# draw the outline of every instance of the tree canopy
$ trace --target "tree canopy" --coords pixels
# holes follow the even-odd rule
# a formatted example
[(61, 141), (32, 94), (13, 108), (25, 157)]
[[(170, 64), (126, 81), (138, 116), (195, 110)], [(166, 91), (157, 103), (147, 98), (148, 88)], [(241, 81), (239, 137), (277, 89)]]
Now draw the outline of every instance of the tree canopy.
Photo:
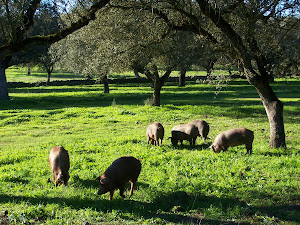
[[(164, 0), (160, 1), (146, 0), (113, 0), (100, 0), (92, 2), (83, 0), (69, 1), (65, 5), (60, 1), (47, 1), (48, 4), (53, 6), (59, 14), (63, 21), (57, 31), (49, 35), (28, 35), (34, 24), (34, 15), (38, 14), (41, 1), (37, 0), (14, 1), (2, 0), (0, 22), (1, 35), (0, 40), (0, 91), (2, 90), (6, 81), (3, 75), (8, 58), (15, 53), (39, 45), (54, 43), (85, 26), (92, 20), (96, 19), (96, 11), (108, 5), (99, 15), (99, 21), (105, 21), (105, 23), (95, 24), (93, 30), (78, 32), (77, 35), (83, 35), (83, 42), (74, 38), (75, 45), (83, 45), (82, 58), (92, 55), (94, 59), (94, 67), (87, 61), (86, 70), (94, 68), (104, 70), (119, 65), (123, 68), (131, 66), (148, 71), (152, 68), (155, 74), (158, 67), (165, 67), (168, 71), (170, 66), (174, 66), (174, 57), (166, 57), (173, 53), (180, 52), (180, 42), (176, 42), (173, 36), (174, 32), (187, 32), (210, 42), (214, 52), (225, 54), (233, 60), (239, 62), (244, 73), (248, 80), (256, 89), (261, 99), (267, 113), (270, 125), (270, 147), (285, 147), (285, 136), (283, 120), (283, 105), (269, 84), (269, 78), (273, 76), (283, 76), (289, 73), (298, 73), (299, 57), (299, 14), (300, 10), (299, 1), (291, 0), (282, 0), (264, 1), (250, 0), (246, 1), (240, 0)], [(103, 29), (101, 40), (92, 40), (95, 33)], [(104, 60), (100, 62), (96, 60), (102, 53)], [(5, 93), (0, 92), (1, 100), (5, 98)], [(90, 49), (88, 44), (97, 44)], [(200, 42), (195, 42), (195, 46), (201, 46)], [(79, 60), (74, 56), (73, 61)], [(110, 59), (109, 63), (104, 59)], [(119, 33), (114, 33), (117, 29)]]

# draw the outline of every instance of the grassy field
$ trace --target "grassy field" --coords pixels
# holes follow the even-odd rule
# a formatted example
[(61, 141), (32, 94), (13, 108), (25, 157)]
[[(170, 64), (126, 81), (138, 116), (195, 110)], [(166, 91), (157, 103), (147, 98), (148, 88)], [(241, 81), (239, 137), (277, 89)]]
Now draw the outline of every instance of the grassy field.
[[(300, 80), (279, 80), (272, 85), (285, 106), (284, 115), (287, 149), (272, 149), (268, 148), (269, 126), (264, 109), (253, 87), (242, 81), (233, 81), (216, 96), (216, 87), (208, 84), (189, 84), (181, 89), (174, 84), (167, 84), (162, 91), (162, 107), (153, 107), (144, 104), (152, 94), (151, 88), (146, 85), (111, 85), (111, 94), (103, 94), (102, 85), (19, 88), (9, 90), (11, 101), (1, 102), (0, 110), (0, 221), (15, 224), (25, 223), (40, 224), (300, 224), (300, 218), (300, 103)], [(108, 194), (97, 196), (98, 184), (94, 181), (116, 158), (129, 154), (142, 160), (142, 170), (137, 183), (137, 189), (132, 197), (123, 199), (116, 192), (113, 201), (109, 201)], [(255, 132), (253, 155), (246, 155), (244, 146), (229, 148), (229, 152), (214, 154), (208, 147), (219, 132), (236, 127), (247, 127)], [(182, 123), (186, 123), (194, 119), (204, 119), (209, 123), (211, 129), (207, 146), (198, 138), (195, 148), (190, 148), (186, 142), (183, 146), (173, 147), (168, 137), (173, 126)], [(46, 180), (52, 176), (47, 160), (50, 149), (56, 145), (62, 145), (69, 151), (71, 164), (69, 185), (56, 187)], [(147, 145), (145, 133), (147, 125), (154, 121), (159, 121), (164, 125), (166, 133), (162, 148)], [(125, 195), (129, 194), (128, 188)]]

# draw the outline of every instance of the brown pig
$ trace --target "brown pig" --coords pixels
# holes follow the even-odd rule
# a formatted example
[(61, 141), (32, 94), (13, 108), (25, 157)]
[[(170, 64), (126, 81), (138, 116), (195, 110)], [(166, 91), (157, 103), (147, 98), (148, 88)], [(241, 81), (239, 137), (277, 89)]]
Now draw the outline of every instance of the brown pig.
[(184, 139), (190, 142), (190, 145), (191, 147), (195, 145), (195, 142), (199, 133), (198, 130), (198, 129), (195, 125), (191, 124), (183, 124), (173, 127), (171, 132), (172, 136), (170, 137), (173, 145), (177, 145), (178, 141), (180, 141), (182, 145)]
[(115, 189), (119, 189), (120, 191), (120, 195), (123, 199), (125, 197), (124, 192), (126, 183), (129, 181), (131, 182), (130, 197), (133, 195), (133, 191), (139, 175), (141, 170), (141, 162), (137, 159), (133, 157), (129, 156), (125, 156), (115, 160), (100, 177), (96, 178), (99, 180), (100, 184), (99, 191), (98, 189), (98, 194), (101, 195), (105, 193), (110, 192), (110, 200), (112, 200)]
[(218, 135), (215, 139), (213, 143), (213, 144), (209, 147), (213, 149), (215, 153), (219, 153), (221, 150), (226, 151), (228, 147), (232, 146), (236, 146), (245, 144), (247, 151), (247, 153), (252, 154), (252, 145), (254, 138), (254, 132), (248, 129), (244, 128), (234, 128), (236, 129), (231, 129), (223, 132)]
[(68, 153), (63, 147), (59, 146), (56, 146), (52, 148), (49, 155), (49, 164), (51, 168), (53, 174), (53, 178), (56, 186), (61, 183), (65, 184), (66, 186), (70, 177), (69, 174), (70, 163), (69, 159), (69, 155)]
[[(148, 145), (151, 141), (151, 144), (158, 145), (162, 145), (162, 141), (164, 137), (164, 128), (161, 123), (156, 122), (154, 122), (148, 125), (146, 132), (147, 140)], [(160, 139), (160, 144), (159, 142)]]
[(203, 138), (204, 144), (206, 144), (206, 139), (209, 132), (209, 125), (206, 121), (202, 120), (194, 120), (189, 123), (194, 125), (198, 128), (199, 134), (198, 136)]

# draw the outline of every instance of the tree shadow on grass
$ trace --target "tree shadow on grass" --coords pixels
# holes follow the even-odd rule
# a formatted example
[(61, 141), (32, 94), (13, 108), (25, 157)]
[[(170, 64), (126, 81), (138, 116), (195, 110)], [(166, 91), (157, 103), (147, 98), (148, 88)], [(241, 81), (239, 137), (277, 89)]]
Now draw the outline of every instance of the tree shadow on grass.
[(29, 182), (29, 180), (18, 177), (5, 177), (3, 180), (3, 181), (8, 182), (16, 183), (17, 184), (21, 184), (19, 183), (24, 184), (28, 184)]
[[(190, 223), (196, 224), (200, 221), (205, 222), (205, 224), (250, 224), (248, 223), (239, 223), (231, 222), (215, 219), (208, 219), (203, 216), (198, 214), (190, 215), (170, 211), (174, 205), (188, 208), (188, 204), (190, 204), (189, 196), (183, 192), (176, 192), (167, 195), (163, 195), (154, 200), (152, 203), (147, 203), (125, 198), (126, 199), (115, 198), (111, 201), (105, 199), (97, 200), (74, 198), (70, 199), (62, 197), (37, 197), (39, 198), (6, 195), (2, 194), (0, 196), (0, 202), (29, 203), (32, 205), (38, 205), (57, 204), (63, 206), (67, 206), (77, 210), (88, 208), (92, 208), (100, 212), (100, 211), (104, 212), (119, 211), (123, 213), (118, 214), (121, 219), (131, 220), (126, 214), (130, 213), (142, 218), (155, 220), (159, 218), (171, 223), (192, 224)], [(221, 203), (217, 202), (215, 203), (219, 205)]]
[[(144, 100), (152, 97), (152, 90), (148, 89), (141, 93), (116, 93), (104, 94), (99, 91), (97, 87), (81, 87), (73, 89), (67, 88), (55, 88), (53, 89), (45, 89), (41, 88), (37, 89), (11, 89), (9, 93), (26, 93), (30, 92), (37, 93), (37, 95), (31, 95), (13, 96), (10, 101), (3, 101), (0, 108), (1, 110), (18, 109), (57, 109), (69, 107), (106, 107), (111, 106), (114, 99), (117, 105), (144, 105)], [(201, 87), (195, 86), (187, 87), (185, 91), (178, 92), (174, 91), (174, 88), (168, 87), (171, 90), (165, 89), (161, 96), (161, 105), (175, 105), (173, 106), (167, 106), (170, 110), (179, 108), (176, 106), (189, 105), (193, 106), (196, 105), (207, 106), (202, 113), (212, 115), (222, 115), (234, 118), (266, 118), (265, 110), (257, 94), (253, 88), (245, 90), (245, 87), (243, 86), (231, 87), (230, 91), (219, 95), (215, 98), (213, 91), (203, 91)], [(298, 116), (299, 112), (295, 109), (300, 101), (289, 101), (284, 103), (285, 106), (293, 107), (292, 110), (284, 109), (285, 114)], [(288, 92), (285, 87), (282, 94), (288, 98), (295, 97), (296, 89), (288, 90)], [(56, 92), (70, 92), (74, 92), (70, 95), (57, 95)], [(53, 92), (51, 95), (38, 95), (38, 93), (48, 93)]]
[[(181, 191), (176, 192), (168, 193), (156, 193), (157, 197), (151, 202), (143, 202), (126, 198), (124, 200), (115, 195), (113, 201), (109, 201), (108, 199), (82, 199), (82, 197), (67, 198), (63, 197), (34, 197), (16, 196), (0, 194), (0, 203), (14, 202), (15, 203), (23, 203), (28, 202), (32, 205), (47, 204), (57, 204), (63, 206), (61, 207), (67, 206), (77, 210), (88, 208), (91, 208), (100, 212), (120, 211), (119, 217), (123, 219), (132, 219), (127, 216), (128, 214), (147, 219), (162, 219), (170, 223), (193, 224), (224, 224), (251, 224), (247, 222), (232, 222), (220, 219), (209, 219), (200, 213), (211, 208), (220, 210), (216, 213), (219, 218), (226, 214), (229, 211), (236, 210), (237, 208), (241, 211), (238, 215), (242, 218), (252, 218), (258, 215), (262, 215), (270, 217), (275, 217), (281, 220), (293, 222), (300, 222), (298, 215), (299, 215), (299, 205), (284, 205), (263, 207), (249, 206), (244, 202), (234, 198), (222, 198), (214, 196), (208, 196), (201, 194), (197, 194), (189, 195), (185, 192)], [(142, 182), (137, 186), (145, 186)], [(85, 184), (89, 183), (85, 181), (81, 182)], [(94, 186), (91, 182), (89, 186)]]

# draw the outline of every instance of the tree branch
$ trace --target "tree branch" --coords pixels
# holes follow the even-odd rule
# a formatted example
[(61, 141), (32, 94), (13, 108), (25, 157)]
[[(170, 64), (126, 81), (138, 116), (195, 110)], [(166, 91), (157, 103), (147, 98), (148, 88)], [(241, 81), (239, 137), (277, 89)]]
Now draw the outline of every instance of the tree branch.
[(16, 40), (12, 40), (15, 42), (16, 41), (22, 40), (24, 35), (29, 29), (33, 24), (34, 23), (33, 18), (37, 9), (39, 5), (41, 0), (32, 0), (29, 5), (28, 9), (27, 9), (25, 14), (23, 18), (23, 24), (17, 28), (16, 29), (16, 33), (17, 35)]
[(222, 10), (222, 14), (226, 14), (231, 13), (242, 3), (245, 1), (242, 0), (236, 0), (238, 1), (234, 2), (228, 6), (227, 5), (226, 9)]
[[(170, 29), (178, 31), (190, 31), (201, 36), (214, 44), (219, 44), (219, 43), (209, 32), (204, 29), (200, 27), (198, 20), (197, 20), (196, 24), (198, 24), (198, 28), (197, 26), (185, 23), (181, 25), (174, 25), (169, 19), (166, 14), (164, 14), (161, 10), (154, 8), (152, 10), (154, 14), (155, 14), (165, 21), (164, 22), (170, 27)], [(197, 18), (191, 15), (189, 16), (194, 20)]]
[(169, 68), (160, 79), (161, 86), (163, 86), (166, 81), (169, 77), (172, 71), (173, 70)]
[(262, 77), (264, 77), (266, 80), (268, 76), (266, 69), (264, 65), (266, 65), (266, 59), (262, 53), (261, 52), (257, 44), (257, 41), (253, 38), (255, 37), (250, 38), (249, 36), (248, 41), (249, 45), (254, 55), (256, 63), (257, 63), (258, 69)]
[(208, 2), (209, 1), (201, 0), (197, 0), (198, 5), (199, 4), (201, 12), (211, 20), (215, 25), (217, 27), (221, 30), (223, 34), (227, 36), (232, 44), (233, 47), (239, 55), (246, 69), (254, 75), (258, 75), (257, 74), (253, 68), (251, 62), (251, 57), (248, 53), (246, 48), (243, 44), (242, 38), (236, 33), (230, 25), (230, 24), (226, 22), (222, 16), (220, 11), (218, 9), (214, 9)]
[(0, 46), (0, 52), (1, 58), (4, 58), (13, 54), (30, 48), (35, 46), (42, 45), (48, 45), (56, 42), (64, 38), (75, 31), (83, 27), (89, 23), (90, 21), (95, 19), (95, 15), (97, 11), (105, 6), (110, 0), (100, 0), (100, 1), (91, 6), (91, 7), (87, 13), (75, 23), (73, 23), (69, 26), (57, 32), (50, 35), (44, 36), (35, 36), (24, 39), (17, 42), (10, 42), (7, 44)]
[(151, 73), (149, 69), (148, 69), (144, 71), (144, 73), (148, 79), (149, 81), (153, 83), (154, 79), (154, 77), (152, 73)]

